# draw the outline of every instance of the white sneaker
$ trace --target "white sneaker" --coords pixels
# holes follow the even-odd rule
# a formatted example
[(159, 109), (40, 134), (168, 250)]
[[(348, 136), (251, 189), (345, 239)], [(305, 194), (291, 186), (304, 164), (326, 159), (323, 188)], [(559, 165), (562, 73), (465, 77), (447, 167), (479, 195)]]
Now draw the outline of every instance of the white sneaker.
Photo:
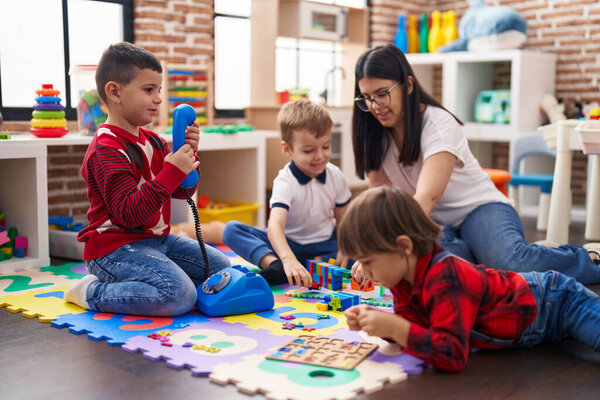
[(560, 245), (559, 243), (549, 240), (541, 240), (531, 243), (533, 244), (546, 247), (553, 248), (559, 247)]
[(583, 246), (587, 251), (589, 256), (596, 265), (600, 265), (600, 242), (591, 242), (584, 245)]

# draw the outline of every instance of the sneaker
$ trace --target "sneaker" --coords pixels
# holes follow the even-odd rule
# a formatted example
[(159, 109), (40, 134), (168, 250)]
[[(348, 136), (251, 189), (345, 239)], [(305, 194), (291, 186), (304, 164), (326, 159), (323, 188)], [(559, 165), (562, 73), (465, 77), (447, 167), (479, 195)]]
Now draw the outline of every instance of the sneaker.
[(592, 242), (584, 245), (583, 247), (587, 250), (588, 254), (592, 260), (596, 265), (600, 265), (600, 242)]
[(533, 244), (546, 247), (553, 248), (559, 247), (560, 245), (559, 243), (549, 240), (541, 240), (531, 243)]

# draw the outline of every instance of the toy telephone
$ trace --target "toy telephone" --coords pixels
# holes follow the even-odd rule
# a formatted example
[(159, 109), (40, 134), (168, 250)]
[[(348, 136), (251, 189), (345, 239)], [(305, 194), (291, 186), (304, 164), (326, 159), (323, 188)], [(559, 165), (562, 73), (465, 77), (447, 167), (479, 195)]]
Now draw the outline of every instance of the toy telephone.
[[(185, 131), (186, 127), (192, 124), (196, 119), (196, 112), (189, 104), (180, 104), (173, 110), (173, 127), (172, 131), (173, 137), (173, 152), (175, 152), (185, 144)], [(194, 218), (196, 235), (200, 247), (202, 252), (205, 270), (204, 280), (208, 279), (210, 267), (205, 245), (202, 238), (200, 222), (195, 202), (189, 195), (187, 190), (184, 190), (187, 198), (186, 200), (190, 207)], [(187, 175), (185, 179), (181, 182), (180, 187), (184, 189), (189, 189), (194, 187), (197, 183), (199, 178), (198, 172), (194, 170)]]
[(237, 265), (224, 269), (212, 275), (201, 285), (197, 289), (198, 299), (196, 305), (197, 309), (208, 316), (215, 317), (251, 313), (268, 310), (274, 307), (274, 297), (270, 287), (264, 278), (242, 266)]
[[(185, 143), (185, 131), (186, 127), (192, 124), (196, 119), (196, 112), (189, 104), (180, 104), (173, 110), (173, 126), (172, 130), (173, 136), (173, 151), (174, 153), (182, 147)], [(187, 175), (180, 185), (181, 188), (188, 189), (194, 187), (197, 183), (199, 178), (198, 173), (195, 169)]]

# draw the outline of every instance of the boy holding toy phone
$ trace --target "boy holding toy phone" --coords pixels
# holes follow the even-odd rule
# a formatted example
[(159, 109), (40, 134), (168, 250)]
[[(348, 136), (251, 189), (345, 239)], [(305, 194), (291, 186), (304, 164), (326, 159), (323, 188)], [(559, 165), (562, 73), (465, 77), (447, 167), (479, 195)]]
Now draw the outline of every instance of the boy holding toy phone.
[[(161, 101), (162, 66), (150, 52), (125, 42), (110, 45), (101, 57), (96, 73), (97, 91), (109, 110), (107, 122), (100, 125), (85, 155), (81, 171), (88, 188), (89, 209), (87, 215), (90, 224), (79, 233), (78, 240), (85, 243), (84, 258), (90, 274), (64, 293), (65, 300), (94, 311), (127, 314), (165, 316), (173, 316), (183, 314), (191, 310), (197, 299), (196, 287), (202, 283), (206, 268), (200, 247), (195, 240), (170, 234), (170, 206), (172, 197), (183, 199), (195, 192), (197, 188), (183, 189), (178, 187), (189, 172), (199, 169), (200, 163), (196, 154), (199, 141), (199, 124), (195, 122), (186, 128), (184, 145), (174, 153), (170, 152), (167, 142), (155, 133), (142, 127), (151, 123)], [(228, 258), (211, 246), (207, 250), (211, 274), (231, 265)]]

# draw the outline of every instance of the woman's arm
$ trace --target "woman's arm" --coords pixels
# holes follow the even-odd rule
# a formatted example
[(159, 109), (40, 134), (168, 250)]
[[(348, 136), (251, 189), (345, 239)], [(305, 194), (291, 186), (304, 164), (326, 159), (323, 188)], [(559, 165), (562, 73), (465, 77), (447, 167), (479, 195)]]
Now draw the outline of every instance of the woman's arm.
[(414, 197), (419, 204), (428, 216), (438, 204), (443, 194), (450, 179), (457, 157), (449, 152), (440, 152), (433, 155), (424, 160), (422, 169), (420, 173)]

